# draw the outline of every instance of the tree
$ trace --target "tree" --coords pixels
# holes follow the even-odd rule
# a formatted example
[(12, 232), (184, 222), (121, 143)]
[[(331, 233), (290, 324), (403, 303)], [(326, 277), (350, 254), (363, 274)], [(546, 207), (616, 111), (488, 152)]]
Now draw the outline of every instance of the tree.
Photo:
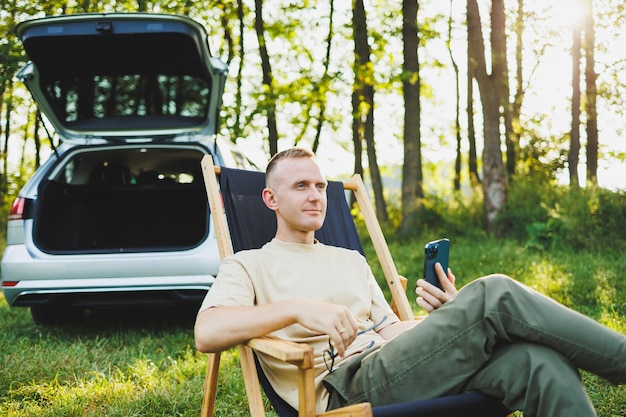
[(599, 140), (598, 135), (598, 126), (596, 102), (597, 102), (597, 91), (596, 82), (597, 76), (594, 69), (595, 63), (595, 33), (592, 0), (585, 0), (586, 11), (584, 22), (584, 39), (583, 46), (585, 57), (585, 83), (586, 87), (585, 96), (585, 107), (587, 123), (586, 126), (587, 142), (586, 149), (587, 171), (587, 184), (597, 185), (598, 153)]
[(403, 24), (402, 28), (403, 48), (403, 72), (402, 76), (403, 94), (405, 106), (404, 113), (404, 149), (402, 185), (402, 219), (400, 227), (401, 233), (407, 234), (415, 230), (417, 225), (417, 214), (423, 198), (423, 190), (422, 183), (423, 179), (421, 149), (420, 122), (420, 85), (418, 49), (419, 43), (419, 36), (417, 20), (418, 10), (418, 0), (403, 0), (402, 7)]
[(472, 62), (472, 52), (468, 41), (467, 54), (467, 98), (466, 103), (467, 123), (468, 125), (467, 132), (469, 146), (468, 157), (468, 171), (470, 182), (473, 187), (481, 183), (478, 171), (478, 163), (475, 126), (474, 123), (474, 79), (471, 62)]
[(581, 103), (580, 78), (581, 44), (581, 28), (577, 23), (573, 28), (573, 40), (571, 52), (572, 56), (572, 92), (571, 115), (570, 145), (568, 157), (569, 183), (572, 188), (579, 188), (578, 170), (580, 146), (580, 107)]
[[(233, 80), (236, 87), (234, 90), (233, 116), (230, 121), (230, 125), (228, 131), (224, 133), (229, 137), (232, 142), (236, 142), (241, 135), (242, 129), (242, 84), (244, 65), (244, 54), (245, 48), (243, 35), (245, 30), (244, 21), (244, 17), (243, 0), (222, 0), (215, 3), (216, 9), (220, 11), (219, 15), (225, 46), (225, 61), (230, 67), (235, 59), (237, 59), (237, 70)], [(239, 36), (238, 39), (234, 29), (237, 24)]]
[(492, 0), (491, 7), (491, 74), (487, 70), (484, 42), (478, 5), (476, 0), (468, 0), (467, 5), (468, 33), (468, 40), (472, 58), (470, 63), (473, 74), (478, 83), (483, 111), (483, 130), (484, 140), (482, 161), (483, 165), (483, 192), (486, 230), (489, 234), (495, 232), (495, 224), (497, 216), (504, 207), (507, 199), (507, 185), (501, 149), (500, 128), (500, 106), (502, 102), (502, 79), (507, 76), (505, 71), (506, 39), (504, 28), (505, 17), (503, 0)]
[(312, 148), (313, 152), (316, 152), (319, 145), (326, 108), (326, 93), (330, 79), (329, 71), (329, 67), (331, 60), (331, 49), (334, 31), (333, 32), (334, 5), (334, 1), (330, 0), (329, 20), (328, 29), (328, 34), (326, 40), (326, 52), (323, 65), (324, 67), (324, 72), (318, 89), (316, 90), (320, 91), (319, 103), (319, 115), (316, 126), (315, 133), (315, 137)]
[(453, 0), (450, 0), (450, 14), (448, 20), (448, 33), (447, 48), (453, 68), (455, 77), (455, 115), (454, 130), (456, 141), (456, 155), (455, 162), (454, 185), (454, 190), (459, 191), (461, 187), (462, 144), (460, 118), (460, 74), (459, 67), (455, 60), (451, 45), (452, 43), (452, 18)]
[(370, 48), (368, 40), (366, 11), (362, 0), (354, 0), (353, 7), (353, 24), (355, 51), (355, 61), (354, 65), (355, 83), (353, 94), (353, 116), (355, 120), (353, 127), (353, 136), (355, 140), (355, 149), (357, 149), (357, 142), (365, 141), (371, 180), (377, 217), (380, 222), (387, 222), (388, 216), (385, 199), (384, 200), (382, 181), (379, 169), (374, 138), (374, 93), (372, 63), (370, 57)]
[[(507, 107), (510, 111), (510, 125), (507, 129), (507, 172), (511, 180), (514, 176), (518, 162), (520, 149), (520, 140), (522, 132), (520, 117), (522, 104), (524, 96), (524, 72), (523, 57), (524, 43), (523, 38), (525, 26), (524, 5), (524, 0), (518, 0), (515, 23), (516, 49), (515, 47), (516, 85), (514, 99), (512, 103)], [(508, 85), (503, 91), (508, 100), (509, 93)], [(504, 78), (508, 78), (507, 74)]]
[(11, 115), (13, 107), (13, 81), (11, 78), (8, 83), (6, 91), (8, 91), (5, 112), (5, 118), (4, 139), (2, 147), (2, 156), (1, 161), (2, 165), (1, 170), (2, 174), (0, 186), (0, 196), (6, 196), (8, 189), (8, 155), (9, 141), (11, 130)]
[(12, 122), (12, 113), (15, 107), (14, 81), (14, 75), (17, 70), (26, 60), (20, 45), (18, 43), (15, 36), (11, 30), (22, 11), (16, 1), (12, 1), (2, 5), (2, 21), (0, 21), (0, 28), (4, 33), (3, 40), (0, 44), (0, 120), (4, 119), (4, 125), (0, 124), (0, 134), (3, 138), (0, 150), (0, 202), (4, 202), (8, 188), (8, 182), (9, 140), (11, 136)]
[(274, 81), (266, 43), (263, 16), (262, 10), (263, 0), (255, 0), (255, 30), (257, 35), (263, 76), (263, 87), (265, 95), (265, 100), (264, 105), (267, 118), (268, 139), (270, 155), (275, 155), (278, 151), (278, 132), (276, 118), (276, 104), (274, 90)]
[(41, 115), (38, 109), (35, 112), (35, 117), (33, 133), (33, 137), (35, 148), (35, 169), (41, 165), (40, 153), (41, 147), (41, 143), (39, 135), (39, 130), (41, 119)]

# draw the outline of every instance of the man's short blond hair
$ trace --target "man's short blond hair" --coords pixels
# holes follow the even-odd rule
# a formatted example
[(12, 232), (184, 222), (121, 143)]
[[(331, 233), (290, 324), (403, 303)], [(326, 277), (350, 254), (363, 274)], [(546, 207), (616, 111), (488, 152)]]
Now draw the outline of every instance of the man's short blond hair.
[(293, 147), (279, 152), (272, 157), (268, 163), (266, 169), (265, 174), (266, 186), (269, 186), (270, 182), (271, 175), (275, 168), (278, 162), (284, 159), (289, 158), (308, 158), (315, 159), (315, 154), (310, 150), (305, 148), (299, 147)]

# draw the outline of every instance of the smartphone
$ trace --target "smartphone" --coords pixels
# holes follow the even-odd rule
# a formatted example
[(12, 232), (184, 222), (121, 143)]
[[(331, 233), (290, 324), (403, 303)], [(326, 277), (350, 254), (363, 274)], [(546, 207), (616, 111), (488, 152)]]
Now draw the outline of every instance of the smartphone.
[(437, 262), (439, 262), (443, 268), (447, 275), (447, 273), (449, 262), (450, 240), (445, 238), (429, 242), (425, 246), (424, 273), (424, 279), (428, 282), (443, 290), (442, 286), (436, 273), (434, 267)]

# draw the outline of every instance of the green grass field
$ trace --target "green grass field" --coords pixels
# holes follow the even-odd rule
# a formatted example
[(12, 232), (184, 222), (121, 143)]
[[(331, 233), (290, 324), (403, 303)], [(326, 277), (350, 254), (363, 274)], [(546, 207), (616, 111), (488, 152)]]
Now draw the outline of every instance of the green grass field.
[[(41, 327), (34, 324), (27, 309), (8, 307), (4, 299), (0, 296), (0, 416), (125, 416), (199, 416), (206, 358), (195, 351), (192, 332), (193, 313), (153, 312), (149, 315), (126, 311), (91, 316), (77, 323), (56, 327)], [(626, 254), (617, 252), (601, 253), (548, 252), (525, 248), (512, 241), (498, 241), (482, 238), (477, 241), (466, 238), (453, 239), (451, 262), (460, 286), (478, 276), (493, 272), (505, 273), (621, 332), (626, 334)], [(245, 396), (235, 350), (223, 354), (220, 391), (217, 398), (217, 416), (247, 416)], [(591, 375), (583, 374), (584, 382), (600, 416), (626, 416), (626, 387), (614, 387)], [(414, 280), (422, 274), (422, 238), (410, 242), (389, 242), (399, 271), (409, 279), (409, 297), (414, 304)]]

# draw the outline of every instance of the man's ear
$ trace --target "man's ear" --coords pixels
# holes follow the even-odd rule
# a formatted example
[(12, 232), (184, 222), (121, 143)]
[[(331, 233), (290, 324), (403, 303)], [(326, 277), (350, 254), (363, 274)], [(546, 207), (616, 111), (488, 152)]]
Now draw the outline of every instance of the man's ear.
[(269, 209), (273, 211), (277, 210), (277, 206), (274, 189), (268, 188), (264, 188), (262, 192), (262, 198), (265, 204)]

